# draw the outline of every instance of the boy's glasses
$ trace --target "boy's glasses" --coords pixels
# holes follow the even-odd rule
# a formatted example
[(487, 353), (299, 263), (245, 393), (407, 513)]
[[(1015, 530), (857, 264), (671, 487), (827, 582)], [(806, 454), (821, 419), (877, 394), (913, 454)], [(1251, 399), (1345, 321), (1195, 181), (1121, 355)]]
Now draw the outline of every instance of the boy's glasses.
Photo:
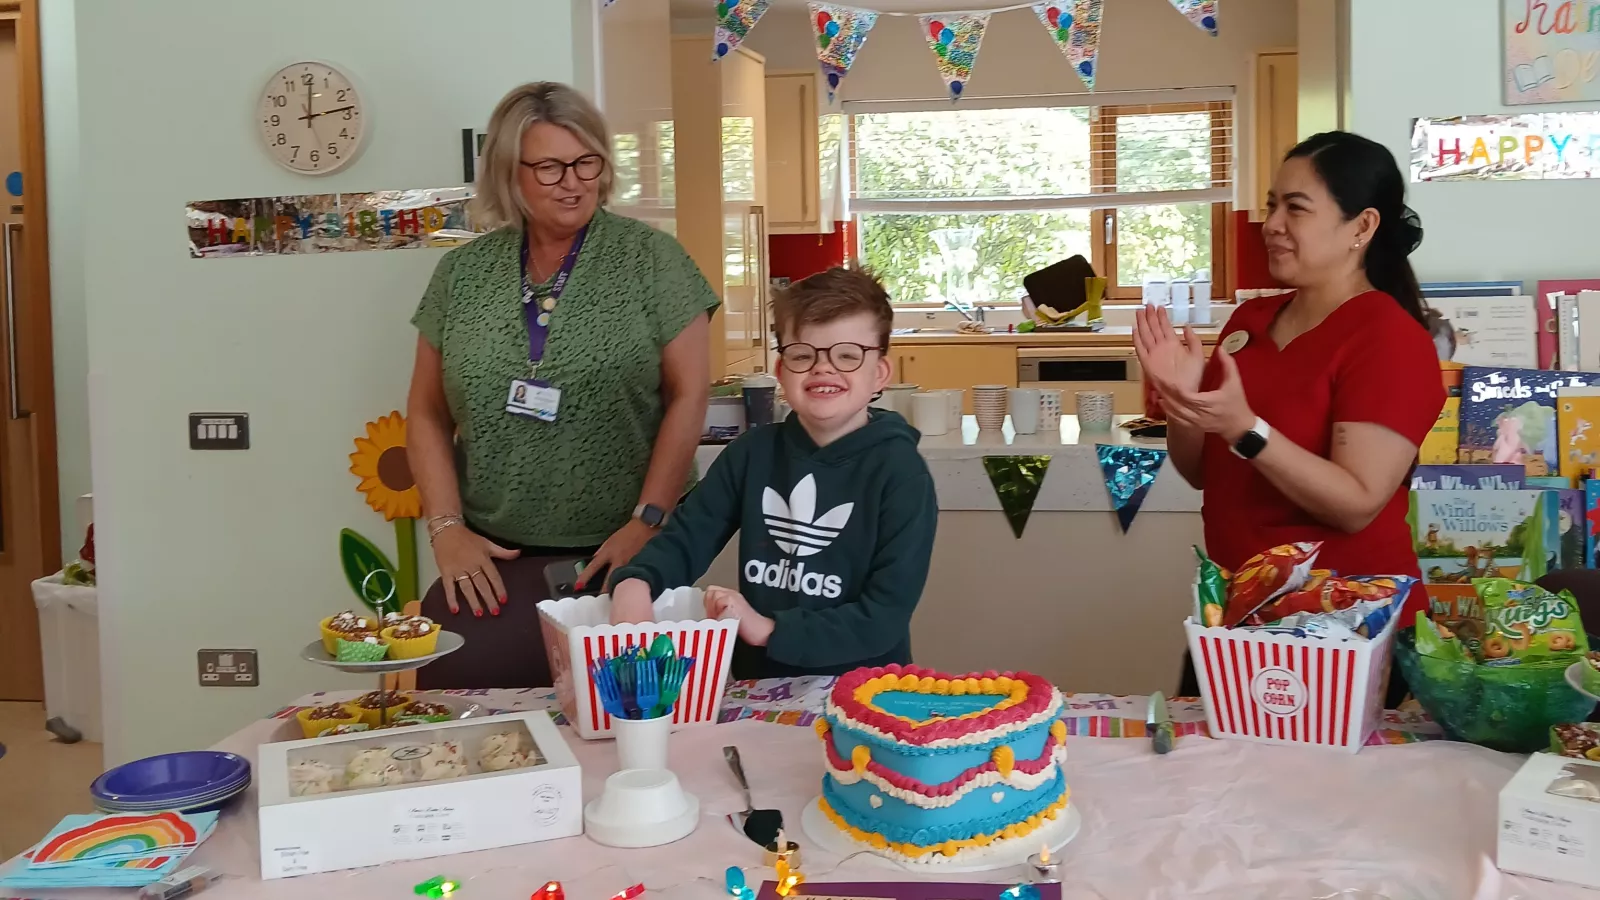
[(867, 352), (875, 350), (882, 351), (884, 347), (863, 345), (852, 342), (842, 342), (826, 347), (819, 348), (806, 343), (792, 343), (777, 348), (786, 369), (797, 374), (810, 371), (822, 356), (826, 356), (833, 368), (842, 373), (858, 371), (865, 362)]
[(535, 180), (543, 186), (555, 186), (563, 180), (568, 169), (572, 169), (579, 179), (586, 182), (595, 180), (602, 174), (605, 164), (604, 158), (597, 154), (586, 154), (566, 163), (552, 159), (545, 159), (535, 162), (519, 161), (521, 165), (532, 170)]

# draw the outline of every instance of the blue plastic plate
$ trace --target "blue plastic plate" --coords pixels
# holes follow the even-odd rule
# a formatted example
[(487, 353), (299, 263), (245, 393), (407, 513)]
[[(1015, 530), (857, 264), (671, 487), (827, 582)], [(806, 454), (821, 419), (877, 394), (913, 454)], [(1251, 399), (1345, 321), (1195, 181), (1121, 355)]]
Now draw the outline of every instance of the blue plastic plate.
[(250, 766), (247, 760), (235, 754), (215, 751), (186, 751), (151, 757), (128, 763), (105, 772), (91, 784), (90, 791), (93, 798), (115, 803), (143, 805), (151, 803), (181, 805), (198, 797), (202, 798), (249, 781)]

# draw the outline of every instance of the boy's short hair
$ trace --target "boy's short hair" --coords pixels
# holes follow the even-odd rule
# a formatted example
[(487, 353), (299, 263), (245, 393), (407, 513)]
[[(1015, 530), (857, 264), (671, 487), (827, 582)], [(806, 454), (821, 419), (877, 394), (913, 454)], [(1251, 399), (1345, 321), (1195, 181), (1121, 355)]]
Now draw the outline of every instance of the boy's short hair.
[(784, 343), (785, 335), (794, 338), (802, 326), (828, 323), (849, 316), (864, 313), (871, 316), (878, 331), (878, 347), (889, 347), (894, 315), (889, 296), (880, 281), (865, 269), (834, 267), (801, 280), (780, 291), (773, 302), (775, 336), (779, 344)]

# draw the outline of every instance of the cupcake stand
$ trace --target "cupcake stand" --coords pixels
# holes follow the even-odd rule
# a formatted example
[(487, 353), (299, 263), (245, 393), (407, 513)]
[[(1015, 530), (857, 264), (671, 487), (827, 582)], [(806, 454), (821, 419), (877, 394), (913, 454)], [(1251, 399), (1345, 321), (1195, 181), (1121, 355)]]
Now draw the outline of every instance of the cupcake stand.
[[(461, 648), (465, 638), (453, 632), (440, 630), (435, 652), (424, 656), (400, 660), (387, 659), (369, 662), (355, 662), (341, 661), (327, 652), (320, 638), (306, 645), (301, 654), (302, 659), (349, 673), (378, 676), (378, 692), (382, 695), (396, 693), (388, 688), (388, 675), (419, 669)], [(389, 575), (391, 583), (387, 595), (373, 602), (381, 621), (385, 609), (389, 608), (395, 596), (395, 588), (392, 575), (379, 568), (368, 574), (362, 581), (362, 593), (367, 595), (368, 587), (374, 577), (380, 574)], [(379, 712), (380, 725), (388, 725), (390, 703), (386, 702)]]

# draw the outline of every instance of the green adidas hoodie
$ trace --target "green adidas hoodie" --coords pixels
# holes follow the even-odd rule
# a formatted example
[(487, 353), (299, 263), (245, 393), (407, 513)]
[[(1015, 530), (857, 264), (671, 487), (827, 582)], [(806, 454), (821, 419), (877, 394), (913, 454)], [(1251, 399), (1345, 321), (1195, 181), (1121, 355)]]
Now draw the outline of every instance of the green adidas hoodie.
[(911, 662), (909, 625), (927, 577), (936, 526), (937, 504), (931, 477), (917, 446), (921, 435), (896, 413), (871, 408), (868, 424), (819, 449), (793, 414), (780, 424), (754, 429), (728, 445), (657, 536), (610, 580), (643, 579), (655, 594), (698, 581), (732, 536), (739, 532), (740, 591), (754, 609), (776, 622), (766, 648), (737, 644), (733, 660), (733, 678), (755, 678), (842, 673), (858, 667)]

